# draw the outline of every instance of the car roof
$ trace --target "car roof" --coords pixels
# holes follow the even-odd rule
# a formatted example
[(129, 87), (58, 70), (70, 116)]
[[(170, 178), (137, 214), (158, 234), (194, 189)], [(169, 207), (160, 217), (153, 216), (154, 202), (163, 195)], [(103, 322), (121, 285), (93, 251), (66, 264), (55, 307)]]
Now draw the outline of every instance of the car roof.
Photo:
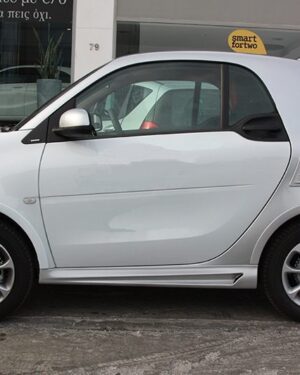
[(116, 66), (123, 65), (128, 65), (149, 62), (171, 60), (175, 61), (190, 60), (200, 60), (210, 62), (225, 62), (241, 65), (247, 65), (274, 64), (279, 63), (288, 65), (292, 64), (300, 66), (299, 61), (285, 58), (265, 55), (260, 55), (230, 52), (200, 51), (165, 51), (161, 52), (155, 52), (135, 54), (120, 57), (109, 63)]

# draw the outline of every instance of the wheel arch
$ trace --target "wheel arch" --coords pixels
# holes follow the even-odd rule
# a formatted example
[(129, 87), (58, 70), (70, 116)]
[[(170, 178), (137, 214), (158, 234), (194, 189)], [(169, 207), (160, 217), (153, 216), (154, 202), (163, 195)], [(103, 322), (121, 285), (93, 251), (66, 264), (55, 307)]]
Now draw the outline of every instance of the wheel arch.
[(0, 214), (0, 221), (12, 227), (17, 230), (26, 242), (30, 251), (30, 254), (33, 261), (35, 273), (35, 275), (38, 279), (40, 268), (39, 261), (34, 247), (32, 242), (27, 234), (22, 228), (21, 226), (17, 224), (17, 223), (7, 216), (1, 213)]
[(299, 225), (299, 233), (300, 231), (300, 213), (298, 213), (298, 214), (290, 218), (284, 222), (278, 227), (273, 232), (269, 237), (264, 246), (262, 250), (259, 258), (258, 267), (258, 285), (260, 285), (261, 274), (262, 270), (262, 265), (264, 264), (264, 260), (269, 250), (270, 246), (270, 245), (275, 238), (288, 227), (296, 225)]
[(33, 258), (34, 260), (34, 264), (38, 271), (38, 274), (40, 269), (46, 269), (55, 267), (50, 250), (49, 251), (46, 235), (43, 239), (39, 229), (40, 228), (36, 228), (29, 222), (23, 217), (15, 214), (15, 212), (11, 212), (11, 215), (1, 210), (0, 213), (0, 221), (4, 222), (12, 226), (21, 233), (24, 239), (28, 244)]

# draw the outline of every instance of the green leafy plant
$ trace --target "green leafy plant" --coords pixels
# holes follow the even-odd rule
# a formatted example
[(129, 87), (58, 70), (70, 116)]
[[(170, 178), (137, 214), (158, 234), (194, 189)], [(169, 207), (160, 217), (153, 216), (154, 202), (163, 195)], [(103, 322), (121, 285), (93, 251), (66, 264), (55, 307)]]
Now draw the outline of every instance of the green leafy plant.
[(36, 29), (34, 27), (33, 31), (37, 40), (39, 49), (39, 58), (38, 62), (39, 68), (38, 68), (40, 75), (42, 79), (57, 79), (59, 75), (59, 67), (61, 63), (62, 59), (62, 52), (60, 48), (60, 45), (64, 34), (63, 33), (56, 39), (53, 37), (48, 36), (48, 42), (46, 47), (44, 47), (39, 35)]

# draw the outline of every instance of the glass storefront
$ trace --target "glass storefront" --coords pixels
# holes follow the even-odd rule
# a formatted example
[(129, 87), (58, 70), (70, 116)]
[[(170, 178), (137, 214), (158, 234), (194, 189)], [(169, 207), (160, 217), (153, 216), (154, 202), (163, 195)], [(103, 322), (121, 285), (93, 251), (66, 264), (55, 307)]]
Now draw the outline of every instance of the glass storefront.
[[(48, 98), (46, 94), (52, 95), (69, 84), (71, 77), (71, 67), (73, 0), (0, 0), (0, 125), (11, 125), (17, 123), (33, 111)], [(232, 51), (228, 45), (228, 36), (238, 27), (234, 26), (199, 25), (186, 23), (141, 22), (127, 21), (119, 21), (117, 24), (116, 57), (136, 53), (172, 50), (197, 50)], [(300, 58), (300, 30), (294, 29), (287, 29), (254, 27), (249, 29), (258, 34), (263, 41), (269, 55), (286, 57), (294, 59)], [(76, 34), (76, 46), (81, 51), (92, 54), (96, 62), (101, 60), (104, 47), (108, 50), (114, 50), (105, 44), (113, 43), (102, 29), (96, 31), (105, 35), (98, 37), (94, 26), (89, 30), (86, 26), (88, 21), (84, 20), (85, 27), (80, 27), (84, 32)], [(86, 55), (81, 53), (75, 63), (82, 71), (87, 72), (82, 56), (86, 59)], [(48, 86), (40, 79), (47, 80), (56, 80), (57, 85)], [(107, 59), (112, 57), (113, 52), (108, 52)], [(85, 0), (81, 0), (81, 4), (87, 4)], [(102, 44), (97, 40), (103, 37)], [(95, 8), (93, 1), (89, 6)], [(97, 17), (95, 22), (101, 24)], [(111, 24), (115, 25), (112, 18)], [(93, 46), (98, 46), (95, 51)]]
[[(38, 100), (38, 90), (37, 81), (43, 78), (42, 84), (48, 85), (46, 81), (57, 80), (56, 92), (70, 83), (71, 73), (72, 18), (73, 8), (73, 0), (42, 0), (38, 1), (18, 0), (11, 1), (7, 0), (0, 3), (0, 125), (11, 125), (17, 123), (36, 109), (38, 105), (48, 98), (42, 97)], [(56, 94), (53, 90), (50, 96)]]
[[(126, 54), (158, 51), (177, 50), (231, 51), (228, 45), (227, 40), (230, 33), (239, 27), (198, 25), (182, 24), (152, 23), (122, 22), (118, 22), (117, 27), (117, 56), (127, 55)], [(294, 59), (300, 58), (300, 30), (261, 28), (249, 28), (259, 35), (264, 42), (268, 55), (286, 57)]]

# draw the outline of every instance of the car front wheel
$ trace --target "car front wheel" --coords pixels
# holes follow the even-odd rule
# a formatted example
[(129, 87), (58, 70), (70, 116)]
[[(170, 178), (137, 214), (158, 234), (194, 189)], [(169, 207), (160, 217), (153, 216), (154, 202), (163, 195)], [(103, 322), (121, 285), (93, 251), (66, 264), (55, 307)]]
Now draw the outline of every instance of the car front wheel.
[(263, 259), (261, 270), (261, 279), (265, 293), (270, 301), (278, 310), (296, 321), (300, 321), (300, 224), (295, 222), (282, 230), (271, 240), (266, 253)]
[(15, 229), (12, 225), (6, 223), (0, 222), (0, 319), (11, 313), (21, 306), (28, 296), (34, 281), (34, 265), (30, 250), (28, 245), (19, 231)]

